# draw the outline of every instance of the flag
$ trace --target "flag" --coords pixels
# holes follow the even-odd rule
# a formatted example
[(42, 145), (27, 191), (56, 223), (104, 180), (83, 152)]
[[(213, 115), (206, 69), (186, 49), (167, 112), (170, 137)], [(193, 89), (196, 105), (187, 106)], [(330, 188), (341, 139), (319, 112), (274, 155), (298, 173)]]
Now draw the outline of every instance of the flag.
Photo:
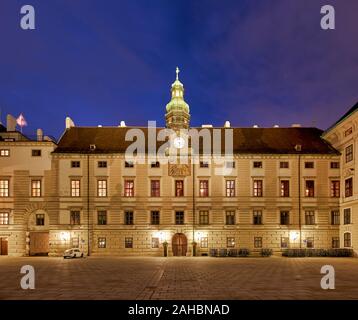
[(23, 115), (22, 116), (22, 112), (16, 120), (17, 124), (22, 128), (23, 126), (27, 126), (27, 123)]

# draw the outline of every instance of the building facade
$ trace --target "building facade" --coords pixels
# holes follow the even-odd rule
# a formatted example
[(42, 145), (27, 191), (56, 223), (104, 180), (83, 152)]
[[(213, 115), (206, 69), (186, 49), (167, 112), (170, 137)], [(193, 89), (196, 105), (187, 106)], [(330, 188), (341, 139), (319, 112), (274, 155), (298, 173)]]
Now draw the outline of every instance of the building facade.
[[(163, 248), (167, 243), (169, 255), (192, 255), (194, 242), (199, 256), (207, 254), (211, 248), (247, 248), (254, 252), (268, 247), (278, 252), (286, 248), (331, 248), (348, 247), (356, 249), (354, 222), (345, 225), (346, 207), (351, 209), (351, 218), (355, 210), (353, 204), (355, 198), (342, 197), (341, 185), (346, 181), (346, 174), (354, 165), (343, 163), (345, 155), (340, 153), (356, 134), (354, 121), (352, 136), (339, 143), (335, 138), (336, 131), (346, 130), (347, 119), (326, 133), (324, 140), (320, 129), (299, 127), (281, 128), (232, 128), (228, 122), (222, 127), (205, 126), (198, 128), (190, 128), (190, 109), (184, 98), (184, 86), (179, 80), (177, 69), (177, 77), (171, 88), (172, 97), (166, 108), (166, 125), (176, 136), (172, 147), (166, 149), (165, 154), (187, 149), (187, 163), (169, 162), (162, 154), (154, 158), (146, 145), (141, 154), (144, 161), (129, 160), (127, 152), (134, 142), (129, 137), (135, 128), (148, 142), (153, 132), (148, 128), (126, 127), (123, 123), (117, 127), (76, 127), (70, 118), (66, 118), (66, 129), (57, 144), (39, 130), (36, 139), (31, 139), (16, 131), (11, 116), (6, 127), (0, 127), (0, 225), (1, 254), (18, 255), (61, 255), (66, 248), (78, 247), (90, 255), (163, 255)], [(185, 129), (194, 129), (214, 143), (215, 135), (220, 135), (221, 145), (217, 153), (213, 147), (208, 153), (200, 142), (196, 159), (193, 152), (193, 138)], [(232, 136), (230, 158), (217, 161), (227, 143)], [(163, 146), (165, 141), (156, 138), (154, 148), (156, 152)], [(154, 128), (154, 135), (160, 135), (161, 128)], [(351, 242), (346, 241), (346, 232), (351, 233)]]

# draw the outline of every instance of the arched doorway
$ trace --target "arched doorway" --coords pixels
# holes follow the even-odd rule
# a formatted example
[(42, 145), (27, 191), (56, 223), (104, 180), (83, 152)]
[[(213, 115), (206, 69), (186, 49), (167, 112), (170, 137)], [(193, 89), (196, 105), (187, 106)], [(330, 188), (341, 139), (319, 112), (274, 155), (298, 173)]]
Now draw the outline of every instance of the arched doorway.
[(182, 233), (175, 233), (172, 239), (172, 247), (173, 255), (176, 256), (186, 256), (187, 250), (187, 237)]

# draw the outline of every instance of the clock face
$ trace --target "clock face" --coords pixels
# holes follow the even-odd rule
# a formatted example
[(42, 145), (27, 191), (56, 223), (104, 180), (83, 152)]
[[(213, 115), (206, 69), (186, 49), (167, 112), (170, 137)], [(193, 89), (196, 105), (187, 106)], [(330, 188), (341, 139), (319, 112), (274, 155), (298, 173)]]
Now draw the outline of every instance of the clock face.
[(185, 143), (185, 142), (184, 138), (180, 137), (176, 137), (174, 140), (174, 147), (179, 149), (184, 147)]

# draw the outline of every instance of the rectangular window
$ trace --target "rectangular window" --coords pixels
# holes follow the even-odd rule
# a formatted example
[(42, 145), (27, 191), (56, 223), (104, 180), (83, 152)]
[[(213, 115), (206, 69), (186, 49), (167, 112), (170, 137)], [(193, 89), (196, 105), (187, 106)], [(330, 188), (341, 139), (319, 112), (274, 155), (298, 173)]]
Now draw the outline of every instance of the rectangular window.
[(332, 210), (331, 213), (331, 224), (334, 225), (339, 225), (340, 223), (340, 215), (339, 210)]
[(203, 248), (208, 248), (208, 237), (201, 237), (200, 240), (200, 247)]
[(341, 163), (337, 162), (330, 162), (330, 168), (333, 169), (339, 169), (340, 168), (339, 164)]
[(287, 237), (281, 237), (281, 248), (288, 248), (289, 246), (289, 238)]
[(235, 247), (235, 238), (231, 237), (227, 237), (227, 246), (228, 248), (232, 248)]
[(36, 214), (36, 225), (39, 226), (44, 226), (45, 224), (45, 215), (43, 214)]
[(103, 210), (99, 210), (97, 213), (98, 221), (98, 225), (106, 225), (107, 223), (107, 211)]
[(80, 197), (80, 180), (71, 180), (71, 197)]
[(160, 197), (160, 180), (151, 180), (151, 197)]
[(287, 211), (281, 211), (280, 214), (280, 224), (283, 225), (289, 225), (289, 212)]
[(306, 211), (305, 212), (305, 224), (308, 225), (314, 225), (315, 223), (315, 212), (310, 210)]
[(10, 155), (10, 150), (8, 149), (0, 149), (0, 156), (3, 157), (9, 157)]
[(262, 168), (263, 166), (262, 161), (254, 161), (253, 164), (253, 168)]
[(345, 152), (345, 162), (347, 163), (353, 160), (353, 145), (350, 145), (346, 147)]
[(312, 237), (308, 237), (306, 240), (306, 247), (309, 248), (314, 248), (314, 238)]
[(71, 168), (80, 168), (80, 161), (71, 161)]
[(281, 197), (289, 197), (290, 190), (289, 189), (289, 180), (281, 180), (281, 182), (280, 193)]
[(199, 224), (204, 225), (208, 225), (209, 223), (209, 212), (207, 211), (199, 211)]
[(134, 166), (134, 162), (132, 161), (125, 161), (125, 168), (133, 168)]
[(261, 225), (262, 223), (262, 210), (254, 210), (253, 213), (253, 224), (256, 225)]
[(347, 232), (345, 233), (344, 234), (344, 247), (351, 247), (351, 233)]
[(156, 162), (151, 162), (151, 168), (160, 168), (160, 162), (158, 161), (154, 161)]
[(332, 237), (332, 248), (339, 248), (340, 246), (340, 241), (339, 237)]
[(31, 196), (34, 197), (41, 197), (41, 180), (32, 180), (31, 183)]
[(7, 180), (0, 180), (0, 197), (9, 197), (9, 180), (5, 179)]
[(158, 211), (151, 211), (151, 224), (154, 225), (159, 225), (160, 223), (160, 212)]
[(41, 150), (39, 149), (33, 149), (32, 152), (32, 156), (35, 157), (41, 157)]
[(98, 248), (106, 248), (106, 238), (104, 237), (99, 237), (98, 240)]
[(155, 237), (153, 237), (152, 240), (152, 248), (159, 248), (159, 238)]
[(254, 180), (253, 183), (253, 196), (256, 197), (262, 197), (263, 195), (263, 181), (261, 180)]
[(125, 248), (133, 248), (133, 238), (131, 237), (125, 237)]
[(339, 197), (340, 195), (340, 181), (338, 180), (332, 180), (331, 183), (331, 197)]
[(175, 224), (178, 225), (183, 225), (184, 223), (184, 212), (182, 211), (176, 211), (175, 214)]
[(124, 183), (124, 196), (127, 197), (134, 197), (134, 180), (125, 180)]
[(182, 180), (176, 180), (175, 183), (175, 196), (178, 197), (183, 197), (184, 195), (184, 181)]
[(254, 248), (262, 248), (262, 237), (254, 237)]
[(200, 161), (200, 168), (209, 168), (209, 162), (207, 161)]
[(229, 197), (235, 197), (235, 180), (226, 180), (226, 196)]
[(280, 169), (288, 169), (289, 167), (289, 162), (287, 161), (281, 161), (280, 164)]
[(225, 164), (226, 168), (230, 169), (231, 167), (231, 169), (235, 168), (235, 161), (226, 161)]
[(70, 224), (73, 225), (79, 225), (80, 223), (80, 211), (74, 210), (70, 212)]
[(346, 208), (346, 210), (345, 208), (343, 212), (344, 214), (344, 223), (345, 225), (350, 224), (351, 224), (351, 210), (350, 208)]
[(8, 225), (9, 223), (9, 213), (0, 213), (0, 225)]
[(345, 180), (345, 197), (349, 197), (353, 196), (353, 179), (351, 178)]
[(305, 183), (305, 196), (308, 197), (314, 197), (315, 192), (314, 191), (314, 180), (306, 180)]
[(208, 197), (209, 195), (209, 181), (207, 180), (200, 180), (199, 183), (199, 196), (202, 197)]
[(97, 166), (98, 164), (98, 168), (107, 168), (107, 161), (98, 161)]
[(308, 162), (305, 162), (304, 166), (306, 170), (307, 169), (313, 169), (314, 167), (314, 162), (310, 162), (312, 161)]
[(97, 180), (97, 193), (98, 197), (107, 197), (107, 180)]
[(133, 211), (125, 211), (125, 224), (128, 225), (133, 225), (134, 223), (134, 215)]
[(226, 211), (226, 225), (235, 225), (235, 211)]

